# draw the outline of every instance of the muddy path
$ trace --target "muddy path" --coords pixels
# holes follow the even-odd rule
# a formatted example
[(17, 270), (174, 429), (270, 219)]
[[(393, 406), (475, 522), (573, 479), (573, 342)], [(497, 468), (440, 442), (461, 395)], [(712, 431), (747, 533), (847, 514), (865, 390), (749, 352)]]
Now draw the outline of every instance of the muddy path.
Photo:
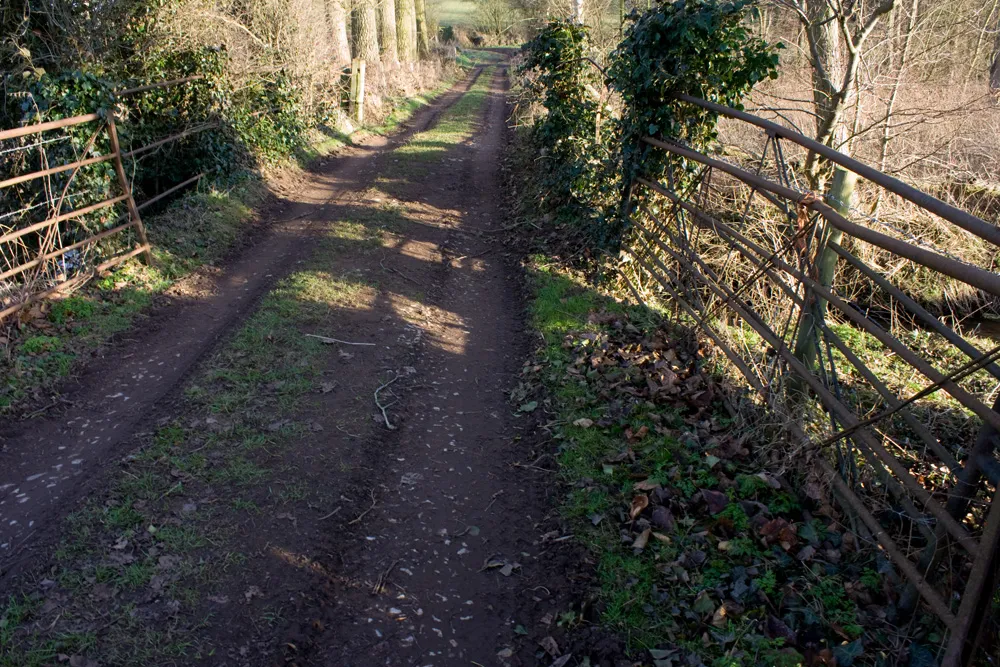
[(34, 558), (32, 545), (49, 539), (66, 507), (91, 489), (92, 474), (120, 456), (123, 443), (137, 430), (168, 414), (177, 389), (197, 362), (250, 313), (262, 295), (294, 266), (332, 206), (349, 193), (366, 187), (380, 170), (391, 151), (431, 125), (438, 116), (458, 100), (482, 72), (478, 68), (435, 103), (418, 113), (399, 134), (388, 139), (376, 136), (326, 162), (295, 194), (271, 204), (265, 214), (264, 234), (217, 274), (199, 273), (170, 290), (169, 303), (162, 305), (122, 344), (111, 346), (62, 392), (66, 410), (0, 429), (0, 575), (5, 576)]
[[(232, 267), (206, 301), (179, 305), (139, 342), (120, 347), (80, 382), (77, 404), (64, 416), (34, 425), (6, 440), (9, 486), (1, 506), (8, 555), (0, 596), (18, 594), (32, 602), (19, 612), (10, 659), (64, 655), (86, 665), (528, 665), (552, 661), (557, 618), (571, 606), (567, 539), (551, 514), (554, 471), (536, 465), (545, 436), (536, 418), (509, 400), (531, 348), (517, 255), (498, 239), (510, 229), (501, 210), (500, 158), (507, 136), (506, 67), (475, 74), (415, 122), (412, 131), (384, 146), (358, 151), (299, 193), (270, 238)], [(46, 487), (57, 465), (58, 485)]]

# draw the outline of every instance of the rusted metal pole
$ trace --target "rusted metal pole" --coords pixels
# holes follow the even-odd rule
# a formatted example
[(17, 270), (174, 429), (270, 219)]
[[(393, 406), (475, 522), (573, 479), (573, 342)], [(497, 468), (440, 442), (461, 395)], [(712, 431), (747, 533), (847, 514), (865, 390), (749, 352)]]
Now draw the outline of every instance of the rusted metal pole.
[[(690, 214), (702, 229), (713, 231), (726, 238), (728, 243), (738, 252), (757, 267), (769, 257), (767, 251), (729, 226), (681, 199), (671, 191), (655, 186), (656, 191), (666, 196)], [(898, 406), (901, 402), (853, 352), (842, 340), (828, 329), (828, 338), (845, 356), (848, 360), (875, 388), (891, 407)], [(902, 411), (902, 416), (940, 460), (953, 470), (957, 470), (961, 467), (951, 453), (940, 444), (933, 434), (907, 411)], [(769, 269), (764, 273), (801, 308), (805, 305), (795, 291)], [(655, 185), (645, 179), (639, 179), (642, 183)], [(649, 214), (653, 219), (658, 221), (656, 217)]]
[(0, 141), (16, 138), (28, 135), (99, 120), (99, 114), (93, 113), (31, 125), (0, 131)]
[(136, 227), (136, 231), (140, 241), (140, 246), (145, 248), (142, 254), (145, 264), (152, 264), (152, 256), (149, 241), (132, 193), (132, 189), (127, 179), (122, 162), (122, 155), (116, 129), (113, 113), (108, 115), (107, 123), (110, 145), (115, 157), (114, 165), (120, 187), (127, 198), (127, 204), (131, 219)]
[(748, 113), (684, 94), (676, 94), (676, 99), (704, 108), (728, 117), (741, 120), (757, 126), (776, 136), (787, 139), (904, 198), (975, 235), (996, 245), (1000, 245), (1000, 229), (975, 216), (954, 207), (924, 192), (845, 155), (832, 148), (773, 122)]
[(136, 149), (123, 153), (121, 158), (133, 158), (160, 146), (209, 129), (213, 129), (219, 127), (219, 122), (210, 122), (181, 132)]
[(45, 229), (66, 220), (70, 219), (105, 208), (124, 201), (127, 197), (126, 194), (107, 200), (48, 219), (0, 236), (0, 244), (8, 242), (16, 239), (27, 234)]
[(849, 221), (823, 202), (810, 200), (809, 193), (799, 192), (761, 177), (723, 161), (711, 158), (686, 148), (648, 137), (642, 140), (649, 144), (714, 168), (734, 176), (748, 184), (772, 193), (818, 212), (833, 225), (845, 233), (894, 253), (900, 256), (959, 280), (995, 296), (1000, 296), (1000, 275), (954, 260), (894, 238)]
[(0, 189), (24, 182), (67, 171), (111, 160), (115, 158), (114, 154), (110, 154), (86, 159), (67, 164), (38, 171), (26, 174), (0, 181)]

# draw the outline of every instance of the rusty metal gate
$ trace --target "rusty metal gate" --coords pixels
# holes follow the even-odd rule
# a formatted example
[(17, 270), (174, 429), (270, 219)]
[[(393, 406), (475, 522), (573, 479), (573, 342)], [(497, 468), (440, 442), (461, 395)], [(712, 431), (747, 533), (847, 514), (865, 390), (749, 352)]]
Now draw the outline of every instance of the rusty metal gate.
[[(993, 250), (1000, 248), (999, 228), (772, 121), (689, 96), (678, 96), (677, 103), (700, 106), (750, 130), (764, 144), (760, 152), (735, 161), (724, 153), (708, 155), (669, 139), (643, 138), (644, 152), (661, 151), (668, 163), (665, 182), (637, 176), (629, 193), (631, 227), (619, 269), (639, 299), (650, 284), (694, 321), (740, 371), (765, 407), (783, 413), (797, 452), (829, 484), (838, 503), (861, 522), (860, 534), (875, 543), (909, 582), (899, 606), (912, 612), (922, 600), (950, 631), (940, 659), (946, 667), (969, 664), (995, 591), (996, 555), (1000, 534), (1000, 503), (995, 502), (1000, 465), (996, 455), (1000, 416), (989, 404), (1000, 380), (1000, 346), (981, 350), (883, 271), (861, 256), (875, 252), (892, 259), (897, 275), (919, 276), (990, 299), (1000, 298), (1000, 276), (913, 237), (886, 221), (817, 196), (798, 184), (788, 156), (813, 151), (830, 164), (864, 178), (866, 187), (904, 203), (910, 215), (930, 216)], [(866, 304), (830, 287), (830, 265), (849, 269)], [(888, 361), (909, 371), (904, 384), (890, 379), (879, 365)], [(933, 340), (934, 348), (913, 342)], [(868, 307), (874, 301), (891, 307)]]

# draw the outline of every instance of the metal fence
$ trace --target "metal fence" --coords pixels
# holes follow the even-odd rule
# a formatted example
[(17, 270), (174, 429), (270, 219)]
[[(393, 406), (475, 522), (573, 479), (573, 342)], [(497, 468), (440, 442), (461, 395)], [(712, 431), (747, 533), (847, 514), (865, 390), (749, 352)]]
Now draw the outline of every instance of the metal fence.
[[(141, 210), (200, 180), (204, 173), (189, 178), (140, 204), (135, 202), (123, 162), (205, 130), (219, 127), (217, 122), (202, 123), (132, 150), (123, 152), (118, 140), (116, 118), (110, 110), (0, 131), (0, 154), (37, 151), (43, 168), (32, 172), (9, 176), (0, 182), (0, 190), (36, 180), (59, 177), (57, 192), (47, 180), (45, 201), (16, 210), (4, 212), (0, 219), (0, 286), (4, 287), (0, 307), (0, 323), (41, 299), (73, 291), (90, 279), (140, 254), (148, 262), (151, 258), (151, 248), (140, 214)], [(48, 144), (67, 140), (66, 130), (88, 124), (97, 125), (81, 154), (86, 155), (93, 150), (99, 136), (105, 134), (110, 149), (106, 154), (86, 157), (64, 164), (48, 166), (44, 148)], [(66, 211), (76, 195), (72, 192), (74, 182), (86, 167), (104, 163), (113, 164), (113, 189), (119, 193), (94, 203)], [(156, 89), (183, 84), (204, 78), (199, 75), (132, 88), (116, 93), (119, 98)], [(99, 216), (98, 230), (79, 224), (88, 216)], [(126, 211), (118, 216), (113, 212), (123, 207)], [(108, 248), (101, 248), (104, 241), (113, 242)], [(45, 217), (35, 222), (38, 212)]]
[[(774, 122), (692, 97), (679, 96), (679, 102), (712, 110), (732, 123), (748, 124), (763, 145), (754, 156), (731, 160), (723, 153), (708, 155), (667, 139), (643, 138), (647, 151), (662, 151), (668, 165), (665, 180), (636, 177), (630, 192), (631, 226), (622, 273), (637, 296), (659, 291), (696, 323), (736, 367), (765, 406), (792, 432), (796, 455), (829, 484), (839, 505), (859, 521), (858, 533), (879, 547), (908, 582), (899, 607), (912, 614), (921, 599), (950, 631), (940, 657), (946, 667), (967, 664), (979, 643), (995, 587), (997, 546), (1000, 541), (1000, 503), (994, 502), (1000, 471), (996, 454), (1000, 417), (988, 398), (1000, 379), (1000, 347), (982, 351), (881, 270), (858, 258), (870, 250), (907, 265), (910, 272), (958, 285), (987, 298), (1000, 297), (1000, 276), (920, 241), (906, 238), (836, 202), (827, 202), (799, 185), (787, 155), (808, 150), (866, 180), (868, 189), (880, 189), (980, 241), (1000, 247), (999, 228)], [(864, 293), (889, 307), (873, 308), (830, 286), (829, 269), (834, 265), (865, 285)], [(908, 370), (904, 381), (888, 376), (886, 363)]]

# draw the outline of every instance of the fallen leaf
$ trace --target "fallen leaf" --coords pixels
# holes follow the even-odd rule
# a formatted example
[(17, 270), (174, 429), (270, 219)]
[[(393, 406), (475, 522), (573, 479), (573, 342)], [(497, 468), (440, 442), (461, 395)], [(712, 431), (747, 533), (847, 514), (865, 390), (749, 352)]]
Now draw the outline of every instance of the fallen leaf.
[(559, 657), (560, 651), (558, 646), (554, 638), (550, 636), (547, 636), (539, 641), (539, 645), (551, 656), (554, 658)]
[(728, 614), (725, 605), (720, 605), (715, 611), (711, 622), (713, 626), (721, 629), (726, 627)]
[(671, 511), (668, 508), (661, 505), (654, 508), (651, 518), (652, 523), (656, 526), (664, 530), (673, 531), (675, 527), (676, 523)]
[(522, 404), (518, 409), (522, 412), (528, 413), (532, 412), (536, 409), (538, 405), (537, 401), (533, 401)]
[(550, 667), (564, 667), (567, 665), (573, 654), (569, 653), (553, 661)]
[(647, 528), (635, 539), (632, 545), (633, 549), (641, 550), (645, 548), (648, 542), (651, 533), (651, 529)]
[(695, 612), (702, 616), (709, 614), (714, 612), (716, 608), (715, 604), (708, 592), (703, 590), (699, 594), (692, 607)]
[(722, 512), (729, 503), (729, 498), (723, 493), (716, 491), (706, 489), (701, 492), (711, 515), (716, 515)]
[(259, 587), (254, 585), (255, 586), (250, 586), (244, 594), (245, 601), (248, 603), (255, 597), (263, 597), (263, 592)]
[(661, 485), (651, 479), (647, 479), (642, 481), (634, 483), (633, 489), (636, 491), (652, 491), (661, 487)]
[(648, 496), (641, 494), (634, 497), (631, 503), (630, 511), (629, 515), (632, 520), (635, 520), (638, 516), (649, 504)]

